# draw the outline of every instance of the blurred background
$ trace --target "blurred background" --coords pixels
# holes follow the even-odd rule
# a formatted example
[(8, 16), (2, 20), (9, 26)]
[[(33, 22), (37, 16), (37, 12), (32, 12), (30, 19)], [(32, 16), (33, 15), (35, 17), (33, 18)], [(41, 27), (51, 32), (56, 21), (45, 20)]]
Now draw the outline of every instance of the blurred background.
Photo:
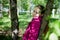
[[(17, 0), (17, 11), (19, 24), (19, 36), (20, 38), (18, 39), (23, 40), (21, 38), (23, 34), (24, 33), (27, 26), (30, 21), (31, 21), (32, 17), (32, 13), (35, 6), (39, 4), (44, 6), (45, 8), (47, 1), (48, 0)], [(10, 14), (10, 9), (9, 11), (10, 7), (9, 4), (10, 6), (9, 2), (10, 4), (9, 0), (0, 0), (0, 40), (11, 40), (12, 39), (11, 36), (11, 22), (10, 17), (11, 19)], [(54, 7), (50, 16), (49, 25), (49, 29), (45, 37), (42, 38), (45, 40), (60, 40), (60, 0), (54, 0), (54, 4), (53, 5)]]

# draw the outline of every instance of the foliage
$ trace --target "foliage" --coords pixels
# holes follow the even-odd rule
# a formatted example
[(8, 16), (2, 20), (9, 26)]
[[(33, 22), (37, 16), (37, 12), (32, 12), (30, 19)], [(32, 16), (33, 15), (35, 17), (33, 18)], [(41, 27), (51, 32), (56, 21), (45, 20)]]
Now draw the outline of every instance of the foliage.
[(48, 0), (37, 0), (39, 1), (35, 0), (32, 0), (32, 2), (36, 5), (40, 4), (41, 5), (45, 6), (47, 1)]
[[(50, 35), (51, 33), (55, 33), (57, 36), (60, 36), (60, 19), (51, 18), (49, 22), (49, 31), (47, 32), (46, 37), (47, 37), (46, 39), (49, 38)], [(19, 19), (19, 28), (22, 29), (21, 33), (22, 32), (22, 35), (24, 32), (29, 22), (31, 21), (32, 16), (31, 17), (28, 17), (25, 12), (24, 13), (23, 12), (18, 13), (21, 15), (18, 16), (18, 19)], [(9, 17), (8, 12), (4, 12), (4, 11), (2, 13), (3, 14), (3, 17), (2, 18), (0, 18), (0, 30), (9, 30), (11, 28), (11, 22)], [(24, 9), (25, 11), (29, 10), (29, 7), (30, 7), (30, 0), (17, 0), (18, 3), (17, 3), (17, 8), (21, 8), (21, 9)], [(39, 0), (37, 1), (37, 0), (32, 0), (31, 4), (32, 3), (32, 5), (38, 5), (38, 4), (41, 4), (41, 5), (46, 6), (47, 0)], [(8, 0), (3, 0), (3, 8), (9, 8), (9, 3), (8, 3)], [(60, 2), (60, 0), (56, 0), (54, 1), (54, 5), (55, 5), (56, 9), (59, 7), (59, 2)], [(5, 37), (1, 37), (6, 39)], [(48, 18), (50, 18), (49, 16)], [(7, 39), (7, 40), (9, 40), (9, 39)], [(0, 3), (1, 3), (1, 2)], [(56, 14), (55, 14), (56, 15)], [(8, 38), (8, 37), (7, 37)], [(10, 37), (9, 37), (10, 38)]]
[(3, 7), (8, 8), (9, 6), (9, 1), (7, 0), (2, 0)]

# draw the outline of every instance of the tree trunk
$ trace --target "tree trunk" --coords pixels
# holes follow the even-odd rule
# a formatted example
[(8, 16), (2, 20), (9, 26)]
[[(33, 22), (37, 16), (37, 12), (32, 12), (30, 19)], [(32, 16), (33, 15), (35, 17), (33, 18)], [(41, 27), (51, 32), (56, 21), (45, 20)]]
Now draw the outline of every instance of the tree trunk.
[(39, 40), (42, 40), (42, 35), (45, 28), (49, 21), (48, 17), (50, 16), (52, 11), (53, 7), (54, 0), (48, 0), (46, 5), (46, 9), (43, 17), (41, 27), (39, 36)]
[(2, 0), (0, 0), (1, 4), (0, 2), (0, 18), (2, 18), (3, 17), (2, 12), (3, 5), (2, 4)]
[(18, 33), (19, 27), (17, 26), (19, 26), (17, 13), (17, 0), (10, 0), (10, 7), (11, 19), (11, 23), (12, 35), (12, 40), (18, 40)]

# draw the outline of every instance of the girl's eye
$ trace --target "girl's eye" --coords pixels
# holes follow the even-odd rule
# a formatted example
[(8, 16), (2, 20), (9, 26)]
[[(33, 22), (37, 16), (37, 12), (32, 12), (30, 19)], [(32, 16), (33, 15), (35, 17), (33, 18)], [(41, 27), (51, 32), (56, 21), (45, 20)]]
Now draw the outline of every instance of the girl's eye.
[(32, 11), (35, 12), (35, 11), (36, 10)]
[(35, 10), (33, 12), (37, 13)]
[(33, 13), (34, 11), (37, 15), (38, 11), (37, 13), (34, 9)]
[(36, 13), (37, 15), (37, 12)]

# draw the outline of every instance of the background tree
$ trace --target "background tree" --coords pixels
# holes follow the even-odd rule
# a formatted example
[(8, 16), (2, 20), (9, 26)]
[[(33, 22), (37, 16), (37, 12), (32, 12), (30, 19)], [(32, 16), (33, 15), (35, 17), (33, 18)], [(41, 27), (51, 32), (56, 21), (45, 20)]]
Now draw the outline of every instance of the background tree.
[(10, 0), (10, 7), (11, 19), (11, 23), (12, 35), (12, 39), (14, 40), (18, 40), (18, 34), (19, 26), (18, 21), (17, 10), (17, 0)]
[(46, 5), (46, 9), (44, 14), (42, 22), (40, 31), (39, 40), (44, 40), (41, 38), (41, 34), (42, 35), (45, 28), (48, 23), (49, 19), (49, 17), (51, 14), (53, 7), (54, 0), (48, 0)]
[[(47, 4), (48, 0), (17, 0), (17, 14), (18, 14), (18, 19), (19, 19), (19, 30), (21, 30), (19, 31), (20, 34), (19, 34), (19, 36), (21, 38), (29, 22), (30, 22), (32, 16), (30, 16), (30, 13), (32, 13), (33, 10), (35, 5), (38, 5), (38, 4), (43, 5), (46, 8), (46, 4)], [(54, 0), (54, 4), (52, 4), (53, 5), (53, 9), (52, 12), (50, 16), (51, 18), (48, 17), (48, 18), (46, 17), (47, 19), (49, 19), (49, 24), (47, 23), (49, 27), (49, 29), (48, 32), (46, 33), (45, 37), (43, 37), (44, 40), (46, 39), (47, 40), (48, 39), (49, 40), (49, 37), (51, 37), (50, 35), (51, 35), (52, 33), (57, 34), (57, 36), (60, 38), (60, 0)], [(1, 17), (3, 18), (0, 18), (0, 32), (1, 32), (1, 30), (3, 30), (3, 32), (7, 32), (7, 37), (5, 33), (4, 35), (1, 37), (1, 34), (0, 35), (1, 40), (11, 40), (11, 33), (10, 32), (11, 32), (11, 21), (10, 18), (8, 17), (10, 14), (8, 15), (9, 8), (11, 8), (9, 6), (10, 1), (9, 0), (0, 0), (0, 4), (1, 4), (1, 1), (2, 1), (2, 11), (0, 11), (1, 12), (0, 14), (2, 15)], [(46, 30), (44, 30), (44, 34)], [(44, 28), (45, 29), (45, 28), (48, 28), (46, 27)], [(29, 11), (28, 13), (27, 11)], [(28, 17), (29, 15), (30, 17)], [(7, 31), (9, 31), (8, 33)], [(5, 38), (3, 36), (5, 36)], [(13, 12), (14, 13), (15, 11)], [(18, 14), (19, 11), (19, 14)], [(25, 15), (28, 14), (28, 15)], [(22, 39), (19, 39), (22, 40)], [(44, 29), (42, 28), (42, 29)], [(8, 35), (8, 34), (10, 34)], [(52, 36), (52, 37), (54, 37)], [(53, 0), (52, 1), (53, 1)], [(1, 8), (1, 7), (0, 8)], [(13, 9), (14, 10), (14, 9)], [(23, 10), (24, 10), (24, 11)], [(23, 12), (22, 11), (23, 11)], [(10, 12), (11, 13), (11, 12)], [(49, 14), (49, 13), (48, 14)], [(10, 35), (10, 36), (9, 35)], [(9, 37), (8, 36), (9, 36)], [(45, 38), (46, 37), (46, 38)], [(45, 39), (44, 39), (45, 38)]]

